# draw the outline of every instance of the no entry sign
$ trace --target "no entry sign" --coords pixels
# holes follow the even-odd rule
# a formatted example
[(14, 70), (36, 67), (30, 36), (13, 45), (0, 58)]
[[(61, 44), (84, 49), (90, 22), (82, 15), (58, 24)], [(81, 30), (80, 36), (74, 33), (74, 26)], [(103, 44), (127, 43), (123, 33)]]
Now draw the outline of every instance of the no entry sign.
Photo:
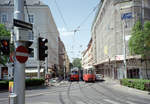
[(28, 52), (27, 48), (23, 46), (18, 46), (20, 47), (16, 48), (16, 59), (21, 63), (25, 63), (28, 59)]

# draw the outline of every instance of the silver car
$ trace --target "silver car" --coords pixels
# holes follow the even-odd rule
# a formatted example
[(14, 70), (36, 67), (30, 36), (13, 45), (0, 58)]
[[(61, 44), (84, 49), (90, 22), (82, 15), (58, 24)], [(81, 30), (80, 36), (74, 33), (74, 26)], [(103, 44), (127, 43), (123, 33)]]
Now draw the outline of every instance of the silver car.
[(105, 77), (101, 74), (96, 74), (96, 80), (98, 81), (103, 80), (103, 77)]

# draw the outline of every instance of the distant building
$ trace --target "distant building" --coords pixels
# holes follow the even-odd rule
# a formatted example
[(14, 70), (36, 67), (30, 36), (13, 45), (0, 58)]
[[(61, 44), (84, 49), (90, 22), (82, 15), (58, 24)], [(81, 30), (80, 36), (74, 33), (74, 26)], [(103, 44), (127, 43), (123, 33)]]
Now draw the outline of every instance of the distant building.
[[(99, 6), (99, 8), (96, 15), (91, 29), (92, 37), (93, 43), (92, 41), (93, 51), (93, 58), (94, 63), (93, 64), (99, 73), (101, 73), (105, 76), (117, 79), (125, 78), (124, 73), (127, 73), (127, 77), (130, 78), (150, 78), (150, 70), (149, 66), (147, 71), (145, 66), (144, 62), (141, 61), (141, 56), (136, 55), (132, 56), (129, 54), (128, 45), (128, 40), (129, 40), (131, 36), (131, 32), (132, 28), (136, 22), (136, 21), (140, 20), (143, 23), (148, 20), (150, 20), (150, 1), (148, 0), (101, 0)], [(124, 58), (125, 54), (124, 52), (126, 49), (126, 61), (127, 69), (125, 69), (124, 64)], [(125, 36), (125, 38), (123, 38), (123, 32)]]
[[(28, 61), (26, 63), (26, 72), (29, 73), (36, 73), (38, 64), (40, 64), (42, 73), (44, 70), (45, 62), (42, 62), (38, 63), (37, 58), (38, 49), (37, 51), (38, 40), (37, 42), (38, 37), (43, 37), (48, 39), (48, 69), (51, 70), (55, 64), (55, 68), (59, 69), (59, 51), (59, 43), (58, 39), (59, 37), (59, 33), (57, 29), (56, 25), (53, 18), (49, 7), (45, 4), (39, 0), (27, 0), (27, 6), (24, 7), (25, 17), (25, 21), (30, 22), (33, 24), (33, 30), (34, 32), (33, 37), (30, 38), (34, 41), (33, 42), (32, 46), (34, 49), (33, 55), (29, 57)], [(0, 23), (1, 23), (5, 24), (8, 29), (11, 30), (12, 30), (13, 22), (14, 6), (13, 4), (14, 0), (0, 0)], [(28, 15), (27, 13), (27, 9), (29, 13)], [(8, 67), (11, 68), (13, 67)]]
[(81, 60), (82, 64), (81, 62), (83, 70), (91, 67), (92, 65), (93, 67), (93, 56), (92, 52), (93, 54), (92, 40), (93, 39), (91, 39), (88, 44), (87, 49), (83, 52), (82, 53), (82, 62)]

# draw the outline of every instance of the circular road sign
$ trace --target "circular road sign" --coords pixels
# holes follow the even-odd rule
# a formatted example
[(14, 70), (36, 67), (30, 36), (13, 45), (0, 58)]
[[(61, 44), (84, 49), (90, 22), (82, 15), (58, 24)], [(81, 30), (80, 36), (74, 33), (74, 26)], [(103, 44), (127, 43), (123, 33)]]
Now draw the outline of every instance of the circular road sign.
[(23, 46), (20, 46), (16, 48), (16, 59), (21, 63), (25, 63), (28, 59), (28, 49), (27, 48)]

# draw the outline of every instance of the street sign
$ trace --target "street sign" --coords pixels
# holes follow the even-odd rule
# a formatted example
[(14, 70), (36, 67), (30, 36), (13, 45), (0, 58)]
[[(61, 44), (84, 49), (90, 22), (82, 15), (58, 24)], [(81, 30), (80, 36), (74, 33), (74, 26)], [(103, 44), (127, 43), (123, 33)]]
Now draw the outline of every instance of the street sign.
[(28, 52), (27, 48), (23, 46), (18, 46), (20, 47), (16, 48), (16, 59), (21, 63), (25, 63), (28, 59)]
[(9, 84), (9, 92), (12, 93), (13, 93), (14, 82), (12, 81), (10, 81)]
[(19, 41), (23, 41), (28, 42), (29, 41), (33, 41), (33, 35), (31, 30), (28, 30), (24, 28), (19, 28), (21, 29), (18, 29), (19, 34), (16, 34), (16, 40)]
[(27, 23), (27, 22), (15, 19), (13, 19), (13, 22), (14, 26), (24, 28), (31, 30), (32, 30), (33, 26), (31, 23)]
[(131, 19), (132, 17), (132, 12), (128, 12), (130, 13), (126, 13), (122, 14), (121, 18), (122, 20), (125, 19)]

